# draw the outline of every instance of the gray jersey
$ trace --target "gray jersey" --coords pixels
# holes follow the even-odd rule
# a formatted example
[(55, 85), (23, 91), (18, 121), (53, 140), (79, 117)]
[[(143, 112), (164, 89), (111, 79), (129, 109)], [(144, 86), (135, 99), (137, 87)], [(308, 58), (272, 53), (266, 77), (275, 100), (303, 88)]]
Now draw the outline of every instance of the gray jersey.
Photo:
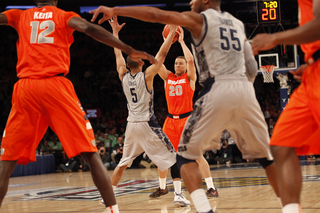
[(154, 114), (153, 109), (153, 90), (149, 91), (146, 84), (145, 75), (143, 72), (139, 72), (133, 75), (128, 71), (123, 77), (122, 82), (123, 90), (127, 100), (127, 105), (129, 113), (127, 120), (129, 122), (134, 122), (149, 121)]
[(197, 69), (199, 73), (199, 82), (204, 83), (206, 79), (220, 75), (246, 76), (245, 75), (244, 44), (246, 37), (243, 23), (227, 12), (220, 12), (213, 9), (208, 9), (200, 14), (203, 14), (204, 20), (203, 27), (201, 35), (198, 39), (194, 39), (193, 50), (195, 57)]

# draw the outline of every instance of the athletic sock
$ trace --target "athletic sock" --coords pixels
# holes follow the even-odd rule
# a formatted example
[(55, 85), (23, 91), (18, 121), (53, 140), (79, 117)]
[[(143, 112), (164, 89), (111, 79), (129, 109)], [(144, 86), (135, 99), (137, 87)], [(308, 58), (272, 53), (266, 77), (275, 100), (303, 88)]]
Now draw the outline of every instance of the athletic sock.
[(107, 213), (119, 213), (118, 205), (116, 204), (112, 206), (105, 208), (107, 209)]
[(114, 192), (117, 186), (112, 185), (113, 190)]
[(282, 213), (301, 213), (301, 208), (299, 203), (290, 203), (286, 205), (282, 208)]
[(181, 180), (177, 181), (173, 181), (174, 186), (174, 190), (176, 194), (180, 194), (181, 192)]
[(202, 189), (198, 189), (194, 191), (190, 194), (190, 195), (197, 211), (198, 212), (207, 212), (212, 211), (210, 204), (207, 198), (204, 190)]
[(166, 187), (166, 178), (159, 178), (159, 181), (160, 189), (164, 190)]
[(215, 187), (214, 186), (212, 177), (208, 177), (210, 178), (205, 178), (206, 186), (207, 184), (207, 189), (213, 188), (215, 191)]

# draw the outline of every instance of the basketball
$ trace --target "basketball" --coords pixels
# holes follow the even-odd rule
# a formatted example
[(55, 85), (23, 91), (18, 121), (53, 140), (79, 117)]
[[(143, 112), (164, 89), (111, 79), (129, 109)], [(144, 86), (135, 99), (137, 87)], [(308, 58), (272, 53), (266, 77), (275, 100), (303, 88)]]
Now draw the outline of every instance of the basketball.
[[(169, 27), (170, 26), (166, 25), (165, 26), (162, 33), (165, 39), (166, 37), (167, 39), (167, 37), (169, 33), (170, 32)], [(172, 43), (176, 42), (179, 38), (179, 33), (177, 33), (180, 32), (179, 28), (177, 28), (177, 29), (178, 32), (176, 32), (173, 39)]]

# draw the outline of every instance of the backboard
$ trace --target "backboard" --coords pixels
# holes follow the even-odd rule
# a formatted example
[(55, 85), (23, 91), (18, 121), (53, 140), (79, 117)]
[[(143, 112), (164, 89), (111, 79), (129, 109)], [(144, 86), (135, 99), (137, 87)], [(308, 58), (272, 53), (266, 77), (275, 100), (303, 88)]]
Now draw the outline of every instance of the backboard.
[(259, 68), (258, 73), (261, 73), (260, 67), (262, 66), (269, 65), (273, 65), (275, 66), (274, 71), (274, 75), (278, 75), (278, 74), (287, 72), (290, 70), (295, 70), (298, 68), (299, 64), (299, 60), (297, 52), (297, 46), (295, 45), (279, 45), (268, 51), (261, 51), (258, 53), (260, 54), (255, 56)]

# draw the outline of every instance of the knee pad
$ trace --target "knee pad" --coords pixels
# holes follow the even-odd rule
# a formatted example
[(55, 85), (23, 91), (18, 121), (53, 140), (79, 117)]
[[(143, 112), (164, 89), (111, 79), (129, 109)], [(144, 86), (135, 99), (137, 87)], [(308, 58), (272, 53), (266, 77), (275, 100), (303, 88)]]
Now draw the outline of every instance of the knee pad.
[(171, 175), (172, 179), (179, 178), (181, 179), (180, 170), (177, 165), (177, 161), (171, 168)]
[(196, 162), (196, 160), (193, 160), (187, 159), (177, 154), (176, 157), (177, 161), (176, 163), (180, 174), (181, 165), (182, 166), (184, 164), (192, 162)]
[(259, 163), (264, 169), (273, 163), (273, 160), (269, 160), (266, 158), (259, 158), (261, 159), (257, 159), (257, 160)]

